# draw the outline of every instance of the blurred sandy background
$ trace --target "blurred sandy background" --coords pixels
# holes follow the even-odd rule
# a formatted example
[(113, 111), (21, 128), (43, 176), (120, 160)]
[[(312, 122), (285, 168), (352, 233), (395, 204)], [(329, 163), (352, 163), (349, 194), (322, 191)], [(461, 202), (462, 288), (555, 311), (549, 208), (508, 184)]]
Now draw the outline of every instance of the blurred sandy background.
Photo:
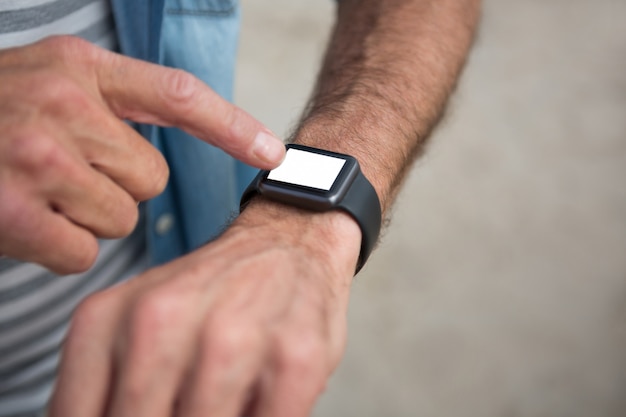
[[(315, 417), (345, 416), (540, 417), (621, 417), (626, 415), (626, 28), (626, 0), (486, 0), (479, 38), (446, 120), (434, 136), (428, 154), (417, 163), (397, 203), (393, 223), (377, 253), (354, 284), (349, 321), (349, 344), (345, 358), (316, 409)], [(333, 18), (333, 0), (242, 0), (244, 18), (236, 101), (276, 131), (286, 134), (297, 118), (310, 90)]]

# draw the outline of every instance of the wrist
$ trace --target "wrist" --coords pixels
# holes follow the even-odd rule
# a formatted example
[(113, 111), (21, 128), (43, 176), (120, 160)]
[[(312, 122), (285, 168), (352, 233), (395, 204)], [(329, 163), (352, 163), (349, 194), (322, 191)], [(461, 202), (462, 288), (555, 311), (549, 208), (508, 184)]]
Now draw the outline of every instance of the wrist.
[(342, 275), (352, 276), (359, 256), (361, 239), (361, 231), (357, 223), (349, 214), (339, 210), (320, 212), (309, 211), (292, 206), (269, 200), (258, 195), (250, 201), (246, 208), (234, 222), (232, 228), (237, 229), (242, 227), (248, 230), (254, 230), (255, 236), (263, 236), (270, 243), (277, 245), (285, 245), (304, 250), (303, 256), (310, 257), (323, 264), (338, 270)]
[(394, 171), (390, 169), (380, 169), (381, 166), (389, 167), (388, 161), (382, 160), (382, 153), (375, 151), (371, 144), (384, 143), (393, 143), (390, 133), (386, 131), (361, 120), (355, 120), (348, 114), (341, 116), (346, 119), (338, 123), (335, 116), (321, 113), (310, 115), (301, 125), (291, 140), (294, 143), (320, 148), (331, 151), (351, 155), (357, 159), (363, 174), (375, 189), (384, 215), (389, 205), (390, 197), (389, 191), (394, 181)]

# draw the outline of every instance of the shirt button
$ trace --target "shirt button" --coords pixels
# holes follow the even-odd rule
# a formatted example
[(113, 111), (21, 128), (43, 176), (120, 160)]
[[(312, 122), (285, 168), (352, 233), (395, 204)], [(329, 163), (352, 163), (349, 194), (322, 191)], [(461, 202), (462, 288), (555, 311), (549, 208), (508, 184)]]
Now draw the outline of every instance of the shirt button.
[(159, 216), (155, 224), (155, 231), (157, 235), (162, 236), (168, 233), (172, 228), (174, 224), (174, 216), (168, 213), (166, 213)]

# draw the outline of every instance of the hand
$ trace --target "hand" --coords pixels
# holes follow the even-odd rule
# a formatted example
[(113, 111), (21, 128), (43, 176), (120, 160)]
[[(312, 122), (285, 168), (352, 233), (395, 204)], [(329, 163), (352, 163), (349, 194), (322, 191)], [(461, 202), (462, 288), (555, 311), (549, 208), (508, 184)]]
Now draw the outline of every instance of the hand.
[(137, 218), (137, 202), (158, 195), (167, 183), (168, 169), (162, 155), (125, 123), (124, 119), (167, 126), (176, 126), (224, 150), (240, 160), (261, 168), (274, 168), (284, 156), (284, 146), (258, 122), (241, 110), (223, 100), (208, 87), (188, 73), (142, 62), (103, 50), (77, 38), (57, 36), (29, 46), (0, 51), (0, 254), (41, 264), (59, 273), (84, 271), (93, 263), (98, 250), (96, 237), (114, 238), (127, 235), (134, 228)]
[(240, 417), (245, 410), (250, 417), (306, 417), (344, 351), (346, 329), (345, 320), (351, 282), (359, 251), (360, 231), (356, 223), (345, 213), (312, 214), (260, 201), (254, 201), (231, 228), (216, 241), (187, 256), (89, 298), (77, 310), (66, 342), (56, 390), (50, 405), (50, 417)]

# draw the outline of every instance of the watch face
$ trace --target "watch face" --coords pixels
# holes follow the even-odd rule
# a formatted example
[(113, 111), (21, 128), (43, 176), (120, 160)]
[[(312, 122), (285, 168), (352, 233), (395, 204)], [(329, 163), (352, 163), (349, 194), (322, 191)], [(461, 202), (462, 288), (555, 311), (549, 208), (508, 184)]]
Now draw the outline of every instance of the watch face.
[(359, 171), (358, 162), (351, 156), (308, 147), (300, 145), (290, 144), (287, 148), (285, 159), (280, 166), (266, 173), (261, 179), (258, 186), (261, 193), (271, 198), (305, 208), (316, 210), (328, 210), (335, 206), (345, 195)]
[(295, 185), (329, 191), (340, 173), (346, 162), (346, 160), (342, 158), (320, 154), (293, 148), (289, 148), (286, 153), (285, 159), (281, 165), (268, 173), (267, 179)]

